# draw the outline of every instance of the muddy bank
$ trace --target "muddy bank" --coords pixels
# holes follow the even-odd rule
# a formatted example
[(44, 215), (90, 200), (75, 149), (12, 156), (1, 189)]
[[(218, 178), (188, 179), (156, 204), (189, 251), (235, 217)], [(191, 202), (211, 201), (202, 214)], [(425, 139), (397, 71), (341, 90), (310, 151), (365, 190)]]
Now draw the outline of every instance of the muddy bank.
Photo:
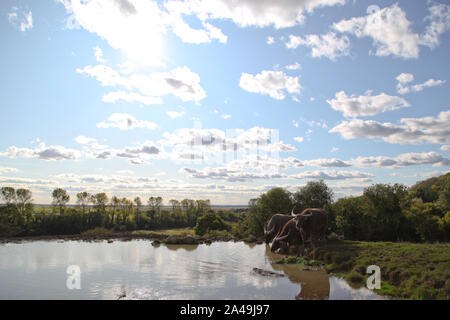
[(138, 233), (139, 234), (124, 232), (126, 233), (95, 234), (60, 235), (30, 236), (7, 238), (0, 238), (0, 243), (19, 243), (33, 241), (85, 241), (89, 242), (102, 241), (106, 241), (110, 243), (117, 241), (146, 240), (152, 241), (156, 243), (169, 244), (210, 244), (213, 242), (222, 242), (235, 241), (233, 242), (245, 241), (242, 239), (227, 237), (220, 238), (214, 237), (211, 238), (197, 237), (189, 235), (174, 235), (154, 232)]

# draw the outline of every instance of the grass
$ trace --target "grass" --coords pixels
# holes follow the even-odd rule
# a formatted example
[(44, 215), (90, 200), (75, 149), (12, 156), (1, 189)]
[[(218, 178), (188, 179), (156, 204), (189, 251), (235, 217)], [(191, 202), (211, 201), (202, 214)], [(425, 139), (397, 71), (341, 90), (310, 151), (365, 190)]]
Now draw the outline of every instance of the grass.
[(169, 235), (186, 236), (188, 235), (195, 236), (193, 228), (175, 228), (173, 229), (152, 230), (137, 230), (132, 232), (133, 235), (158, 234), (165, 235), (171, 236)]
[(117, 235), (117, 231), (116, 233), (115, 231), (103, 228), (94, 228), (96, 229), (91, 229), (81, 233), (81, 236), (86, 237), (94, 237), (98, 236), (105, 237), (113, 236)]
[(309, 259), (304, 257), (291, 256), (287, 256), (276, 262), (279, 264), (301, 264), (307, 266), (321, 266), (321, 263), (318, 261), (313, 259)]
[(450, 299), (450, 244), (426, 244), (404, 243), (378, 242), (334, 241), (328, 241), (328, 243), (317, 248), (315, 256), (325, 264), (325, 269), (329, 272), (336, 273), (342, 276), (353, 285), (360, 286), (365, 285), (367, 279), (370, 275), (365, 273), (369, 265), (379, 265), (381, 272), (381, 288), (374, 291), (380, 294), (409, 299)]

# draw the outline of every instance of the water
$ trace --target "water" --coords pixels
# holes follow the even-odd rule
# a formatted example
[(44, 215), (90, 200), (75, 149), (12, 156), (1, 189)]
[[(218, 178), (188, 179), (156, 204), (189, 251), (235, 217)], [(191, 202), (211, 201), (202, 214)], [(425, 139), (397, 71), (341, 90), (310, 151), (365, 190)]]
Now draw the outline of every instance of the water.
[[(250, 245), (239, 242), (217, 242), (210, 245), (161, 245), (153, 248), (150, 241), (140, 240), (126, 241), (117, 241), (109, 244), (105, 241), (97, 242), (67, 241), (43, 241), (0, 244), (0, 299), (117, 299), (122, 295), (126, 299), (314, 299), (381, 299), (376, 294), (365, 288), (353, 289), (342, 279), (328, 276), (325, 271), (303, 271), (298, 266), (273, 264), (281, 255), (271, 253), (265, 245)], [(69, 290), (66, 283), (69, 276), (66, 272), (69, 265), (77, 265), (80, 269), (80, 289)], [(271, 277), (258, 274), (252, 271), (254, 267), (287, 275), (286, 277)]]

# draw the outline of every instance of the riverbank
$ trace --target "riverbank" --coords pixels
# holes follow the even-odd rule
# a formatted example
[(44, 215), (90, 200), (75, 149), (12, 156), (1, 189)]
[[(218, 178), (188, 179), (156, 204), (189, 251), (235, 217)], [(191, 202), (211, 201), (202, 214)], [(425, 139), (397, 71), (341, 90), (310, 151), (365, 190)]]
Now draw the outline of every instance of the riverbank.
[(167, 229), (150, 231), (148, 230), (139, 230), (128, 232), (117, 232), (110, 230), (101, 228), (97, 228), (79, 234), (71, 235), (49, 235), (35, 236), (13, 237), (6, 237), (0, 238), (0, 243), (19, 243), (29, 241), (50, 241), (54, 240), (67, 241), (120, 241), (143, 240), (151, 240), (156, 242), (172, 244), (208, 244), (215, 241), (242, 241), (256, 243), (263, 243), (261, 239), (257, 239), (253, 237), (243, 239), (239, 238), (233, 237), (228, 233), (224, 232), (213, 232), (201, 237), (196, 236), (192, 228), (187, 228)]
[(407, 299), (431, 299), (450, 300), (450, 244), (446, 243), (424, 244), (408, 243), (374, 242), (342, 241), (337, 240), (328, 242), (319, 247), (316, 252), (316, 260), (322, 262), (327, 272), (333, 274), (344, 277), (352, 286), (359, 287), (365, 286), (367, 279), (370, 275), (366, 273), (368, 265), (379, 265), (381, 272), (381, 289), (374, 290), (377, 294)]

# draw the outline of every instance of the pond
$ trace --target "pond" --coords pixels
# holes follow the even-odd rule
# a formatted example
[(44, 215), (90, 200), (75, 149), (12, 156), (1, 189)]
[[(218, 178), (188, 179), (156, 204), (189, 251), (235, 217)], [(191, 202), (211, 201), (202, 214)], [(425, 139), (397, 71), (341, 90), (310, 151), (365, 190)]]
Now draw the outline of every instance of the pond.
[[(19, 243), (8, 243), (0, 245), (0, 299), (116, 299), (120, 298), (129, 299), (249, 299), (378, 299), (382, 298), (366, 288), (354, 289), (343, 279), (327, 275), (325, 271), (303, 271), (298, 266), (274, 264), (283, 255), (273, 254), (265, 244), (251, 245), (240, 242), (215, 242), (210, 245), (166, 245), (152, 246), (149, 240), (132, 240), (109, 243), (105, 241), (92, 242), (74, 241), (35, 241)], [(284, 277), (267, 276), (254, 272), (253, 267), (285, 275)], [(78, 277), (67, 274), (68, 266), (76, 265), (80, 272)]]

